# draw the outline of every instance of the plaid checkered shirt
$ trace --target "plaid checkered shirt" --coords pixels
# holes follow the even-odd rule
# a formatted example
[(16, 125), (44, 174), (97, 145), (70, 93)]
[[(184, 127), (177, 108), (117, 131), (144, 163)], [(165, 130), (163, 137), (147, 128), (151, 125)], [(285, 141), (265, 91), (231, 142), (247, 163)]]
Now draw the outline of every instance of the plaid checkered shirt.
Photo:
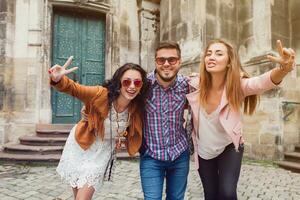
[(186, 132), (184, 126), (184, 109), (186, 105), (186, 95), (188, 92), (188, 79), (181, 75), (177, 75), (176, 79), (170, 87), (164, 89), (158, 84), (154, 71), (148, 75), (149, 86), (149, 95), (146, 100), (145, 105), (145, 109), (143, 133), (144, 140), (143, 141), (143, 148), (146, 154), (158, 160), (167, 161), (173, 161), (181, 155), (184, 151), (188, 149), (188, 144)]

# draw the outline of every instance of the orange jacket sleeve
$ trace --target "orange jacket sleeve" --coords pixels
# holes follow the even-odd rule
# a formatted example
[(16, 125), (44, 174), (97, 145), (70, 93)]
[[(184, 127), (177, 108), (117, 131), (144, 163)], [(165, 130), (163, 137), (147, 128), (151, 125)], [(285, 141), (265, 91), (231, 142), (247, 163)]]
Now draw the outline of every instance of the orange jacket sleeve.
[(86, 104), (87, 103), (91, 101), (99, 92), (103, 91), (103, 87), (101, 86), (85, 86), (75, 82), (67, 77), (68, 76), (63, 76), (61, 80), (60, 81), (56, 83), (52, 81), (49, 83), (59, 91), (68, 94), (77, 98)]

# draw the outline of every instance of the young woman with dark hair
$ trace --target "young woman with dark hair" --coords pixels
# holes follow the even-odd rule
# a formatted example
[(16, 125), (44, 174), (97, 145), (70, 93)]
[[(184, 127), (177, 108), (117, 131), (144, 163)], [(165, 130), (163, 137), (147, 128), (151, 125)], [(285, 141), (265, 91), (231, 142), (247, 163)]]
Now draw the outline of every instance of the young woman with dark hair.
[[(120, 67), (114, 74), (111, 80), (109, 80), (102, 86), (83, 86), (71, 80), (65, 75), (70, 73), (78, 68), (65, 69), (71, 64), (72, 58), (71, 56), (63, 66), (55, 65), (49, 69), (49, 75), (51, 79), (51, 85), (61, 92), (71, 95), (79, 99), (84, 103), (87, 116), (87, 120), (81, 120), (73, 127), (68, 138), (60, 161), (57, 170), (61, 177), (71, 185), (74, 195), (74, 199), (91, 199), (95, 190), (100, 188), (102, 183), (105, 178), (110, 178), (115, 155), (114, 150), (116, 145), (120, 145), (123, 140), (130, 156), (136, 154), (141, 146), (142, 138), (142, 130), (143, 104), (146, 93), (147, 85), (146, 73), (139, 65), (131, 63), (127, 63)], [(115, 145), (115, 137), (119, 137), (119, 142)]]

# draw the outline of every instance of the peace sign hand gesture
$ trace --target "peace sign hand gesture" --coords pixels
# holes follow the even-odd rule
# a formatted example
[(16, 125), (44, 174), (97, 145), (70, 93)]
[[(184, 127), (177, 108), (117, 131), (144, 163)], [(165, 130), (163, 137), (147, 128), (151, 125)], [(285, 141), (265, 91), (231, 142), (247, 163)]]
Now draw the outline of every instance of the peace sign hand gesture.
[(295, 52), (293, 49), (289, 48), (283, 48), (280, 40), (277, 40), (276, 44), (279, 55), (279, 57), (270, 56), (270, 55), (267, 56), (269, 60), (270, 60), (273, 62), (278, 63), (280, 64), (280, 68), (282, 72), (288, 73), (288, 72), (292, 71), (295, 65)]
[(63, 76), (72, 72), (78, 69), (78, 67), (74, 67), (70, 69), (65, 69), (72, 63), (73, 57), (74, 56), (70, 56), (63, 66), (57, 65), (57, 64), (53, 66), (48, 70), (49, 76), (53, 82), (59, 82)]

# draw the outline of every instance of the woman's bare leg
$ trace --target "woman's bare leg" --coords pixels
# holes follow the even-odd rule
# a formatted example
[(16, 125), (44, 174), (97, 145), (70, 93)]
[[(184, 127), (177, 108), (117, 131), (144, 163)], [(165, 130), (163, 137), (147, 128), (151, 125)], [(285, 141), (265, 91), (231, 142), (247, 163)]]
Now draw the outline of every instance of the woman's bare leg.
[(95, 190), (91, 185), (89, 188), (87, 184), (86, 184), (81, 188), (79, 188), (76, 196), (76, 200), (91, 200)]
[(74, 200), (76, 200), (77, 192), (78, 194), (78, 189), (76, 188), (74, 188), (72, 187), (74, 198)]

